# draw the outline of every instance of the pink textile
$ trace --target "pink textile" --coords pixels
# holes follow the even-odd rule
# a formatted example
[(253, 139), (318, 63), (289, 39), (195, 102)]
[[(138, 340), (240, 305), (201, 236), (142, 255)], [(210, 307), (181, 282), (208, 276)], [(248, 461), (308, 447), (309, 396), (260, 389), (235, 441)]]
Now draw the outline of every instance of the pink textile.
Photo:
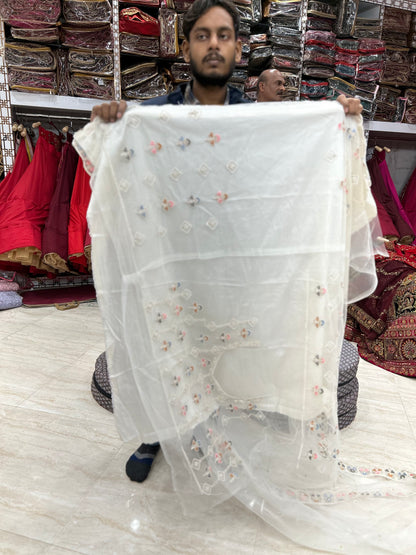
[(402, 205), (405, 209), (411, 223), (413, 223), (413, 226), (416, 227), (416, 168), (415, 168), (402, 194)]
[(415, 233), (416, 226), (412, 224), (410, 219), (400, 200), (394, 183), (391, 177), (387, 163), (385, 157), (385, 151), (377, 152), (376, 155), (379, 165), (380, 170), (384, 180), (396, 203), (399, 211), (403, 219), (412, 228), (414, 235)]

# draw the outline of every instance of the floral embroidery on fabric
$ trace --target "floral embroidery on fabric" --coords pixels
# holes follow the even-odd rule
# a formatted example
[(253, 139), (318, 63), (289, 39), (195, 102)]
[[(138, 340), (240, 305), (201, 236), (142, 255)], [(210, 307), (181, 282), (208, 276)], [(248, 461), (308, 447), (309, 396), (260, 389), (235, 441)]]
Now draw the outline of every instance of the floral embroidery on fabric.
[(316, 288), (316, 295), (318, 296), (322, 296), (326, 294), (328, 290), (320, 285), (319, 284)]
[(193, 207), (200, 203), (200, 198), (193, 195), (192, 195), (187, 199), (186, 203)]
[(313, 388), (313, 393), (315, 396), (320, 395), (324, 393), (324, 389), (321, 387), (317, 385), (316, 384)]
[(224, 202), (228, 199), (228, 194), (220, 191), (219, 191), (215, 194), (217, 195), (213, 198), (219, 203), (217, 204), (221, 204)]
[(162, 147), (161, 143), (157, 142), (156, 142), (152, 140), (150, 143), (150, 152), (153, 154), (155, 154), (162, 149)]
[(190, 139), (181, 136), (178, 141), (177, 144), (181, 149), (183, 152), (191, 143)]
[(161, 205), (164, 210), (167, 211), (174, 207), (175, 204), (174, 201), (166, 199), (163, 199), (162, 203)]
[(134, 153), (134, 151), (132, 148), (124, 147), (121, 151), (120, 156), (123, 158), (127, 160), (129, 160), (133, 157)]
[(136, 213), (137, 215), (143, 217), (143, 218), (146, 217), (146, 211), (143, 205), (141, 205), (137, 208)]
[(316, 328), (319, 328), (324, 326), (325, 324), (324, 320), (322, 320), (317, 316), (314, 320), (314, 324)]
[(215, 134), (212, 132), (211, 132), (208, 137), (207, 142), (208, 142), (213, 146), (220, 141), (220, 136), (219, 134)]

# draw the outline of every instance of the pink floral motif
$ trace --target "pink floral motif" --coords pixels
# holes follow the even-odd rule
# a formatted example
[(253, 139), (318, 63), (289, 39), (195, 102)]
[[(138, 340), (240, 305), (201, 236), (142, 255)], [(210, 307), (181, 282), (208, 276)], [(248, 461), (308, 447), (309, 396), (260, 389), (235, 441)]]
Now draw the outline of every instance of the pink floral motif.
[(218, 204), (222, 204), (224, 202), (228, 199), (228, 194), (220, 191), (219, 190), (216, 194), (215, 199), (218, 203)]
[(229, 334), (222, 333), (220, 337), (220, 340), (223, 342), (229, 341), (231, 339), (231, 335)]
[(318, 285), (316, 288), (316, 292), (317, 296), (322, 296), (326, 294), (327, 293), (327, 289)]
[(178, 335), (177, 337), (179, 341), (183, 341), (186, 335), (186, 332), (182, 330), (180, 330), (178, 331)]
[(215, 134), (212, 132), (211, 132), (208, 137), (207, 141), (213, 146), (220, 141), (220, 136), (219, 134)]
[(211, 394), (213, 389), (213, 385), (207, 384), (205, 390), (206, 388), (206, 394), (209, 395)]
[(319, 365), (324, 363), (325, 361), (326, 360), (318, 355), (318, 354), (314, 357), (313, 361), (315, 365), (319, 366)]
[(181, 412), (182, 416), (186, 416), (188, 408), (187, 405), (183, 405), (181, 408)]
[(201, 359), (201, 363), (204, 368), (210, 366), (211, 362), (210, 360), (203, 358)]
[(152, 154), (155, 154), (162, 149), (162, 145), (158, 142), (156, 142), (152, 140), (150, 143), (150, 150)]
[(173, 380), (173, 384), (174, 386), (178, 386), (181, 380), (181, 377), (179, 376), (174, 376)]
[(174, 201), (165, 199), (163, 199), (162, 204), (162, 208), (166, 211), (167, 211), (174, 207), (175, 204)]
[(176, 292), (179, 287), (181, 287), (181, 284), (182, 283), (178, 282), (173, 284), (170, 286), (170, 291), (175, 292)]
[(217, 464), (222, 464), (223, 462), (223, 458), (222, 453), (218, 452), (216, 453), (215, 454), (215, 460)]
[(316, 460), (318, 458), (318, 454), (313, 452), (314, 451), (310, 450), (308, 452), (308, 456), (309, 460)]
[(179, 316), (183, 309), (184, 308), (180, 305), (176, 305), (175, 308), (175, 313), (178, 317)]
[(161, 313), (159, 312), (156, 319), (158, 323), (162, 323), (163, 321), (167, 319), (167, 314), (165, 313)]
[(317, 385), (316, 384), (313, 388), (313, 392), (315, 396), (323, 394), (324, 392), (323, 388)]

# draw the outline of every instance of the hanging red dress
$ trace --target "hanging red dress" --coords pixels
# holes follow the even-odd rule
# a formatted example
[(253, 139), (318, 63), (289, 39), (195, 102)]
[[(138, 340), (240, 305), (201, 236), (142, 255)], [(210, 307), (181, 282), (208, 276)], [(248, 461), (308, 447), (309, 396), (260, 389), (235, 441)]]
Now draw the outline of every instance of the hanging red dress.
[(68, 257), (68, 228), (71, 197), (73, 189), (78, 161), (78, 155), (72, 144), (72, 134), (67, 133), (67, 142), (63, 146), (61, 157), (58, 169), (56, 187), (50, 205), (49, 212), (42, 235), (42, 247), (43, 261), (48, 265), (62, 272), (68, 272), (69, 270), (67, 263)]
[(402, 204), (408, 216), (410, 221), (415, 228), (416, 226), (416, 167), (406, 185), (402, 194)]
[(88, 227), (86, 216), (91, 194), (90, 181), (90, 177), (85, 171), (81, 160), (79, 160), (76, 173), (72, 195), (70, 209), (68, 231), (68, 257), (72, 268), (79, 272), (84, 273), (88, 273), (88, 261), (84, 253), (85, 240)]
[(379, 165), (380, 170), (387, 187), (395, 202), (402, 218), (409, 226), (412, 230), (415, 236), (415, 228), (409, 218), (400, 200), (394, 183), (389, 170), (386, 160), (386, 154), (384, 150), (380, 152), (376, 152), (375, 155)]
[(51, 132), (39, 126), (39, 135), (32, 161), (8, 197), (7, 201), (0, 209), (0, 260), (16, 262), (38, 268), (47, 269), (41, 262), (41, 253), (42, 233), (45, 222), (48, 215), (50, 202), (55, 188), (57, 172), (60, 157), (61, 145), (60, 137)]
[(411, 244), (414, 239), (414, 233), (412, 228), (403, 218), (394, 199), (385, 182), (379, 166), (378, 159), (374, 156), (367, 162), (368, 169), (370, 174), (372, 185), (372, 191), (374, 198), (376, 198), (380, 204), (382, 204), (389, 215), (399, 233), (399, 241), (406, 244)]
[(0, 207), (6, 202), (8, 197), (13, 190), (15, 186), (26, 170), (29, 165), (31, 160), (27, 146), (30, 139), (27, 137), (21, 139), (18, 149), (13, 167), (0, 184)]
[(396, 228), (389, 215), (383, 205), (375, 198), (374, 198), (377, 208), (378, 216), (382, 231), (384, 237), (392, 241), (397, 241), (399, 238), (399, 233)]

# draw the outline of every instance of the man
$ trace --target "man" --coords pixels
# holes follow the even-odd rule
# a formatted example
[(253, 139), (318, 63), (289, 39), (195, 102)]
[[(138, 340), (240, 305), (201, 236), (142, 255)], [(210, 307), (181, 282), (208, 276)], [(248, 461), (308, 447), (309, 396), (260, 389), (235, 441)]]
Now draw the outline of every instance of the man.
[(276, 69), (266, 69), (260, 75), (257, 84), (257, 102), (265, 102), (282, 101), (285, 90), (285, 81), (284, 77), (280, 71)]
[[(239, 24), (239, 15), (233, 4), (227, 0), (196, 0), (185, 14), (183, 22), (183, 30), (185, 38), (183, 42), (183, 53), (185, 61), (190, 64), (193, 76), (191, 83), (183, 84), (174, 91), (164, 96), (148, 100), (143, 103), (149, 105), (178, 104), (208, 104), (215, 105), (244, 103), (248, 102), (238, 90), (227, 84), (241, 56), (241, 42), (238, 38)], [(160, 446), (156, 444), (142, 444), (126, 463), (126, 472), (131, 480), (141, 482), (146, 479)], [(114, 122), (122, 117), (127, 107), (126, 101), (114, 102), (94, 106), (90, 119), (99, 117), (106, 122)], [(339, 100), (344, 107), (345, 113), (360, 114), (363, 107), (358, 99), (347, 99), (341, 96)]]

